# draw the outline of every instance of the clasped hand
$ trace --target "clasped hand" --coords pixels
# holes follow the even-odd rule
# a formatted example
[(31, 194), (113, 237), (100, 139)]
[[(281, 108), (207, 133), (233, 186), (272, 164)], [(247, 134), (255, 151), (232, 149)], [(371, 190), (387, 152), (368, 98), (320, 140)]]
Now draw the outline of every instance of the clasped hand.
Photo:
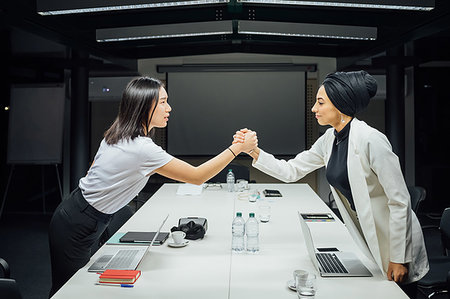
[(237, 130), (235, 135), (233, 135), (233, 140), (232, 144), (241, 144), (243, 145), (242, 152), (249, 153), (253, 150), (258, 146), (258, 141), (256, 132), (253, 131), (246, 128), (245, 128), (238, 131)]
[(256, 132), (245, 128), (238, 131), (237, 130), (235, 135), (233, 135), (233, 140), (232, 144), (238, 144), (242, 143), (243, 144), (250, 143), (255, 146), (251, 147), (247, 147), (247, 149), (243, 149), (242, 151), (248, 153), (249, 153), (255, 149), (258, 145), (258, 141)]

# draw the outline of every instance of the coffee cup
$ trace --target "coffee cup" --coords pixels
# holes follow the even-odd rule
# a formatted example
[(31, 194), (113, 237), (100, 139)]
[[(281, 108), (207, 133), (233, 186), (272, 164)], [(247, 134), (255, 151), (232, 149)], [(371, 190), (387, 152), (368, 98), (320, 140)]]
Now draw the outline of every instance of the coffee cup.
[(186, 233), (182, 231), (175, 231), (173, 232), (172, 233), (172, 238), (175, 244), (182, 244), (184, 242), (186, 235)]

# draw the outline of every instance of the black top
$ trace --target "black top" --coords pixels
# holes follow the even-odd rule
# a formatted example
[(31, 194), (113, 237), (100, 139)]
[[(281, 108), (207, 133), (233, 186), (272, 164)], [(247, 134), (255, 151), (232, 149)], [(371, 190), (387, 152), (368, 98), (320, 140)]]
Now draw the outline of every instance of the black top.
[(329, 184), (342, 193), (346, 198), (349, 202), (352, 209), (355, 210), (355, 208), (350, 186), (348, 178), (347, 159), (348, 155), (348, 138), (350, 130), (350, 121), (340, 132), (334, 131), (335, 137), (335, 141), (333, 145), (332, 152), (327, 167), (326, 172), (326, 176)]

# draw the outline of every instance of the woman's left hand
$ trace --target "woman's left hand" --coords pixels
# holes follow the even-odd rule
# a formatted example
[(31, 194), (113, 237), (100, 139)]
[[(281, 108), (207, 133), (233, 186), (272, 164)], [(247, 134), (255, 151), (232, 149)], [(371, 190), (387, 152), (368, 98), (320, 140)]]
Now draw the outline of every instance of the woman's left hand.
[(405, 281), (408, 276), (408, 268), (403, 264), (399, 263), (389, 262), (388, 268), (387, 275), (388, 280), (393, 280), (397, 283), (401, 283)]

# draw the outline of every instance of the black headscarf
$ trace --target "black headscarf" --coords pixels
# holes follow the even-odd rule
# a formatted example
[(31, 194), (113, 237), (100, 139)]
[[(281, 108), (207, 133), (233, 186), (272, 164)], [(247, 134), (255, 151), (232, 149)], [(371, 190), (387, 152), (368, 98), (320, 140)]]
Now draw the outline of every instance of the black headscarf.
[(367, 107), (371, 98), (376, 94), (377, 88), (377, 82), (371, 75), (364, 71), (357, 71), (355, 72), (338, 72), (327, 75), (323, 83), (326, 92), (329, 98), (336, 108), (342, 113), (349, 116), (353, 116)]

